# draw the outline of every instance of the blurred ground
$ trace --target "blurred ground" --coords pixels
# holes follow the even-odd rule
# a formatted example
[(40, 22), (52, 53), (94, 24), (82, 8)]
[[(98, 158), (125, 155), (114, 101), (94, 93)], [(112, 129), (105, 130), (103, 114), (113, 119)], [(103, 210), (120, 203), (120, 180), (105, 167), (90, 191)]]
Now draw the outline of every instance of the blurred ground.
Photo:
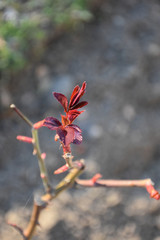
[[(82, 146), (73, 146), (73, 155), (77, 158), (85, 158), (87, 168), (83, 178), (89, 178), (97, 172), (101, 172), (104, 178), (140, 179), (150, 177), (156, 183), (156, 187), (160, 190), (160, 61), (160, 34), (159, 30), (160, 18), (160, 2), (156, 0), (151, 1), (147, 0), (143, 1), (134, 0), (122, 1), (109, 0), (105, 2), (97, 14), (98, 19), (91, 23), (84, 26), (83, 30), (70, 34), (65, 34), (55, 43), (50, 45), (46, 51), (45, 56), (17, 78), (13, 78), (10, 85), (1, 89), (1, 105), (7, 109), (8, 105), (13, 102), (35, 122), (47, 116), (58, 116), (62, 109), (52, 96), (52, 91), (64, 92), (68, 97), (74, 85), (87, 81), (87, 93), (84, 99), (89, 101), (89, 105), (85, 109), (87, 110), (77, 122), (83, 130), (84, 140)], [(70, 189), (55, 200), (43, 214), (40, 220), (41, 227), (34, 239), (43, 239), (50, 240), (54, 239), (109, 240), (160, 240), (160, 202), (149, 198), (144, 189)], [(25, 226), (30, 215), (33, 193), (41, 188), (36, 159), (31, 155), (32, 147), (16, 141), (16, 135), (30, 135), (29, 130), (25, 123), (14, 114), (6, 112), (1, 119), (0, 150), (1, 154), (0, 167), (0, 240), (20, 239), (17, 233), (4, 222), (9, 221)], [(58, 144), (53, 141), (54, 133), (46, 129), (41, 129), (40, 134), (42, 151), (47, 151), (47, 167), (54, 185), (64, 176), (53, 177), (52, 172), (63, 164), (62, 151), (58, 150)]]

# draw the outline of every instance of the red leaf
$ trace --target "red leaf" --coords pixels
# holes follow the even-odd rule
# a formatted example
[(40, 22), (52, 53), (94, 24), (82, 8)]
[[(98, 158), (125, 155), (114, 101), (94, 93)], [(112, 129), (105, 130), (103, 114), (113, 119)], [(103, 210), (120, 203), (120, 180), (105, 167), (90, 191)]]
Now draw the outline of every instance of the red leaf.
[(72, 102), (73, 102), (77, 95), (80, 90), (80, 87), (77, 85), (73, 90), (73, 91), (70, 98), (69, 109), (70, 107), (71, 105), (72, 107)]
[(72, 124), (68, 125), (68, 126), (73, 128), (74, 130), (74, 139), (72, 143), (76, 144), (80, 144), (81, 143), (83, 139), (81, 134), (82, 132), (82, 131), (77, 125)]
[(69, 110), (68, 114), (67, 114), (70, 121), (71, 124), (82, 112), (85, 112), (83, 111), (79, 111), (75, 109), (76, 110)]
[(72, 107), (71, 106), (72, 111), (74, 109), (78, 109), (83, 107), (89, 103), (87, 101), (83, 101), (79, 103)]
[(67, 135), (65, 137), (65, 145), (67, 146), (74, 141), (75, 137), (75, 131), (72, 127), (68, 126), (66, 127), (65, 128), (65, 129), (67, 133)]
[(67, 125), (73, 128), (77, 131), (81, 133), (82, 131), (79, 126), (78, 126), (74, 124), (69, 124), (71, 125)]
[(60, 102), (63, 107), (65, 111), (66, 113), (67, 111), (68, 101), (65, 95), (64, 95), (60, 93), (54, 92), (53, 94), (56, 99)]
[(83, 82), (81, 89), (80, 88), (79, 92), (76, 97), (72, 102), (72, 106), (70, 107), (72, 107), (79, 102), (80, 98), (84, 95), (86, 88), (86, 82)]
[(44, 121), (43, 126), (47, 127), (51, 130), (56, 130), (59, 126), (63, 125), (59, 122), (59, 120), (53, 117), (48, 117), (44, 119)]
[(59, 137), (61, 142), (63, 142), (64, 145), (66, 145), (66, 139), (67, 131), (62, 127), (58, 127), (56, 131)]

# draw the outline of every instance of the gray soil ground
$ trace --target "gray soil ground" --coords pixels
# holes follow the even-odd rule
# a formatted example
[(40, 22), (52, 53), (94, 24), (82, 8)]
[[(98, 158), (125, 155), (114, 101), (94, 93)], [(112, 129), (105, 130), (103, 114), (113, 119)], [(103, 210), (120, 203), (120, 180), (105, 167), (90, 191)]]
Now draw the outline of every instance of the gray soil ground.
[[(151, 178), (156, 184), (156, 188), (160, 189), (160, 33), (159, 29), (160, 23), (160, 2), (156, 0), (133, 0), (123, 1), (110, 0), (103, 4), (97, 20), (84, 26), (81, 30), (74, 33), (64, 35), (55, 43), (50, 45), (43, 59), (31, 67), (17, 79), (12, 79), (10, 86), (1, 89), (1, 100), (3, 107), (7, 109), (8, 105), (13, 102), (35, 122), (42, 119), (46, 116), (53, 116), (58, 117), (63, 109), (52, 96), (52, 91), (62, 92), (68, 96), (76, 84), (82, 84), (83, 80), (87, 82), (87, 95), (83, 98), (88, 100), (89, 105), (85, 107), (86, 111), (76, 122), (83, 130), (83, 143), (79, 146), (73, 146), (73, 154), (76, 159), (84, 158), (86, 163), (86, 170), (82, 177), (89, 178), (99, 171), (106, 178), (136, 179)], [(59, 196), (43, 213), (40, 220), (41, 227), (33, 239), (41, 240), (124, 240), (160, 240), (160, 202), (150, 198), (144, 189), (128, 188), (130, 189), (71, 189)], [(32, 146), (16, 141), (16, 135), (30, 135), (30, 129), (15, 113), (11, 113), (1, 120), (0, 147), (1, 157), (0, 164), (0, 240), (20, 239), (17, 232), (6, 224), (6, 220), (25, 227), (31, 212), (33, 193), (42, 188), (40, 181), (36, 158), (32, 156)], [(44, 129), (40, 129), (41, 149), (47, 153), (46, 163), (54, 186), (65, 175), (53, 176), (52, 172), (63, 164), (62, 151), (54, 140), (54, 132)]]

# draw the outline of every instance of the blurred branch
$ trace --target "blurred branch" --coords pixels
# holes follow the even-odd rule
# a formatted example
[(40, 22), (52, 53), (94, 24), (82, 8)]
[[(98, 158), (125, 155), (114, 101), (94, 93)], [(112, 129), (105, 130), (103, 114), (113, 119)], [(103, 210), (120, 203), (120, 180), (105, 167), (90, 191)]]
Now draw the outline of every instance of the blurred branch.
[(84, 187), (141, 187), (146, 189), (150, 195), (150, 197), (155, 199), (158, 200), (160, 199), (160, 195), (158, 191), (154, 188), (154, 184), (151, 179), (134, 180), (123, 180), (105, 179), (98, 179), (101, 177), (96, 178), (97, 175), (95, 175), (92, 179), (84, 180), (80, 179), (76, 179), (76, 183), (81, 186)]

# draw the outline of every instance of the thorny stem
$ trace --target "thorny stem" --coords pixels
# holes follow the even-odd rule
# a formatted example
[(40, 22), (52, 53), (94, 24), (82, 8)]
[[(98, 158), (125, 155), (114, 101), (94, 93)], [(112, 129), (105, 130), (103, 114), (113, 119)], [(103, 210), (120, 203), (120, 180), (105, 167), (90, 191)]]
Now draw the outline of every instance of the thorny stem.
[(122, 180), (106, 179), (98, 179), (96, 182), (92, 181), (92, 179), (85, 180), (81, 179), (76, 179), (76, 183), (81, 186), (84, 187), (146, 187), (146, 184), (150, 184), (153, 185), (153, 181), (152, 183), (151, 179), (134, 180)]
[(27, 240), (30, 240), (32, 237), (36, 229), (36, 226), (39, 225), (38, 220), (40, 216), (41, 211), (47, 206), (47, 204), (43, 202), (44, 203), (38, 204), (35, 200), (34, 203), (31, 217), (29, 223), (27, 227), (23, 232), (23, 234)]
[(32, 237), (38, 224), (39, 217), (42, 210), (47, 206), (49, 202), (55, 198), (62, 192), (73, 185), (74, 182), (81, 186), (86, 187), (141, 187), (146, 188), (150, 195), (150, 197), (154, 198), (158, 200), (160, 199), (160, 194), (153, 187), (154, 183), (150, 179), (136, 180), (114, 180), (98, 179), (101, 177), (100, 174), (96, 174), (92, 179), (85, 180), (77, 179), (83, 171), (85, 166), (83, 160), (77, 161), (72, 161), (73, 157), (70, 151), (64, 151), (63, 157), (70, 168), (70, 171), (66, 177), (56, 186), (54, 190), (50, 186), (44, 161), (43, 157), (42, 159), (39, 143), (38, 132), (33, 126), (32, 122), (13, 104), (10, 106), (32, 129), (32, 134), (34, 149), (34, 154), (37, 155), (41, 176), (46, 193), (40, 198), (41, 202), (34, 200), (33, 208), (30, 220), (27, 227), (24, 231), (18, 226), (14, 224), (10, 223), (11, 226), (18, 230), (22, 237), (26, 240), (31, 240)]
[(41, 152), (39, 144), (38, 132), (37, 130), (33, 128), (33, 124), (19, 109), (13, 104), (11, 104), (10, 107), (31, 127), (32, 131), (33, 144), (34, 148), (33, 154), (37, 155), (39, 166), (41, 178), (46, 192), (50, 192), (51, 191), (51, 187), (49, 183), (47, 171), (45, 165), (44, 160), (41, 156)]
[(45, 191), (49, 193), (51, 191), (51, 187), (49, 183), (48, 176), (46, 168), (44, 161), (45, 160), (41, 157), (41, 153), (39, 144), (38, 131), (36, 129), (32, 128), (32, 135), (33, 139), (34, 151), (33, 153), (37, 155), (39, 166), (41, 178), (45, 189)]
[[(92, 179), (86, 180), (76, 179), (76, 183), (81, 186), (86, 187), (141, 187), (146, 188), (146, 189), (150, 195), (150, 197), (155, 199), (158, 200), (160, 199), (160, 195), (158, 191), (154, 188), (154, 184), (151, 179), (135, 180), (118, 180), (100, 179), (100, 180), (98, 179), (99, 177), (96, 179), (96, 174)], [(98, 173), (97, 175), (99, 175)]]
[(42, 196), (39, 203), (35, 200), (31, 216), (29, 223), (27, 227), (23, 232), (23, 236), (24, 236), (26, 240), (30, 240), (32, 237), (38, 224), (38, 220), (41, 212), (48, 204), (48, 202), (57, 197), (63, 191), (72, 186), (72, 185), (77, 177), (82, 173), (84, 169), (84, 165), (83, 160), (80, 160), (79, 162), (78, 160), (74, 168), (70, 170), (69, 174), (58, 184), (53, 192), (54, 193), (48, 193)]

